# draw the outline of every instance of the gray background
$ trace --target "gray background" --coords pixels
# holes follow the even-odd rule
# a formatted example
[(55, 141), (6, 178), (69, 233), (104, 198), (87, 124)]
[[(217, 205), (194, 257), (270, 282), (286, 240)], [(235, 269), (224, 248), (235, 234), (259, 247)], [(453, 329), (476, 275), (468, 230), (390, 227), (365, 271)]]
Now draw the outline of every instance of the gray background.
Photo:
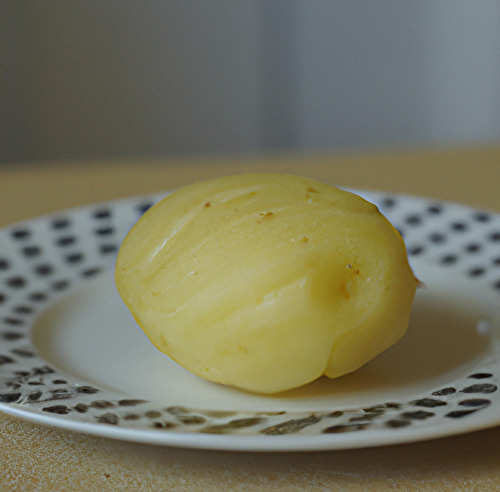
[(290, 149), (319, 150), (341, 150), (478, 143), (500, 140), (500, 1), (488, 0), (289, 0), (166, 0), (148, 1), (72, 0), (20, 1), (0, 0), (0, 162), (35, 160), (241, 152)]

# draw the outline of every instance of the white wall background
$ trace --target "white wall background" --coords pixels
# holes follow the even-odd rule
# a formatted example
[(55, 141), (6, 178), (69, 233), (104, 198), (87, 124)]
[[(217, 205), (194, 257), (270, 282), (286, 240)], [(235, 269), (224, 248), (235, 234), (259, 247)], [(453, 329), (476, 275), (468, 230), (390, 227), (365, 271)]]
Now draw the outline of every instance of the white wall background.
[(500, 140), (500, 3), (496, 0), (275, 0), (118, 0), (0, 0), (0, 162), (85, 157), (160, 155), (218, 152), (241, 152), (271, 149), (341, 149), (495, 141)]

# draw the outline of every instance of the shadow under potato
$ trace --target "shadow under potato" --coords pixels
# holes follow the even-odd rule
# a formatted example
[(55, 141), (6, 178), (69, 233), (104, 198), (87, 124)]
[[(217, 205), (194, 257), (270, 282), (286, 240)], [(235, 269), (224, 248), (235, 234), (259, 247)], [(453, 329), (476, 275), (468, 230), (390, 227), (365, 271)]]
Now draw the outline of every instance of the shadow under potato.
[[(417, 386), (421, 383), (439, 379), (448, 374), (457, 371), (464, 372), (463, 376), (467, 375), (467, 371), (476, 360), (488, 352), (491, 342), (490, 338), (480, 333), (476, 327), (481, 318), (469, 309), (461, 306), (459, 302), (447, 302), (442, 299), (436, 298), (424, 290), (415, 300), (407, 332), (399, 342), (353, 373), (334, 379), (323, 377), (307, 385), (279, 394), (283, 398), (308, 398), (335, 394), (342, 395), (357, 392), (385, 391), (406, 386)], [(455, 379), (463, 374), (453, 374)]]

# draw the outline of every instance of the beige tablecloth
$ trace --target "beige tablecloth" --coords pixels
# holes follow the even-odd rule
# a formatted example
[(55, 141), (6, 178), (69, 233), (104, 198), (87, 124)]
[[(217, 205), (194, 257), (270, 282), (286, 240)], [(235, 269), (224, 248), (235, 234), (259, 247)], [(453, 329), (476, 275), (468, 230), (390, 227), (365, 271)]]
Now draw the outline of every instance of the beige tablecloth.
[[(231, 490), (344, 491), (348, 490), (461, 491), (500, 491), (500, 428), (432, 441), (358, 450), (303, 453), (268, 453), (222, 452), (149, 446), (93, 437), (52, 429), (0, 414), (0, 490), (54, 491), (71, 490), (152, 490), (213, 491)], [(478, 208), (500, 211), (500, 146), (487, 148), (366, 153), (350, 155), (329, 155), (291, 154), (124, 161), (24, 163), (0, 166), (0, 226), (55, 210), (122, 197), (170, 189), (201, 179), (230, 173), (260, 170), (298, 173), (346, 187), (403, 192), (469, 204)]]

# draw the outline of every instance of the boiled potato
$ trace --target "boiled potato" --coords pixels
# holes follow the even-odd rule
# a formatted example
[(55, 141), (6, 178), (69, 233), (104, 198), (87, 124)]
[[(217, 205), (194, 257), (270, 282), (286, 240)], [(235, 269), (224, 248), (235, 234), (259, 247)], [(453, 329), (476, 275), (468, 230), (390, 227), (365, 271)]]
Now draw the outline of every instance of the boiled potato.
[(119, 251), (115, 278), (118, 291), (138, 323), (156, 347), (191, 372), (209, 380), (253, 392), (271, 394), (303, 385), (323, 375), (333, 378), (354, 371), (399, 340), (406, 330), (417, 283), (408, 263), (406, 249), (399, 234), (374, 206), (358, 196), (310, 179), (286, 174), (254, 173), (226, 177), (190, 185), (173, 193), (151, 208), (138, 222), (126, 237)]

